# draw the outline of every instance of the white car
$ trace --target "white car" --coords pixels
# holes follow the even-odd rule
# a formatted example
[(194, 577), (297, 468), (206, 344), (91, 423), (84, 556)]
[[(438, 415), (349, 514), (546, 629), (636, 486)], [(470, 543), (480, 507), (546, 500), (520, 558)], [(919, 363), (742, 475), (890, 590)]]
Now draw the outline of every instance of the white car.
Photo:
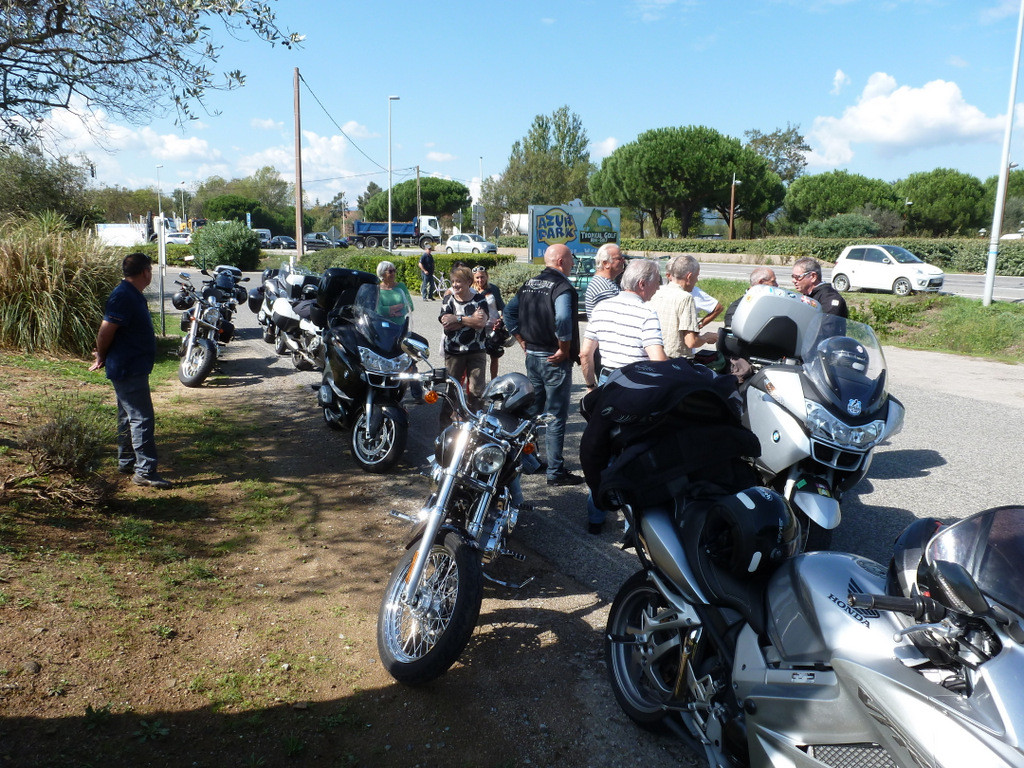
[(173, 243), (187, 245), (191, 243), (191, 233), (187, 232), (169, 232), (166, 236), (166, 243)]
[(926, 263), (909, 251), (898, 245), (849, 245), (840, 255), (832, 271), (831, 284), (841, 293), (853, 289), (871, 289), (889, 291), (898, 296), (905, 296), (915, 292), (934, 292), (943, 288), (944, 274), (942, 270)]
[(486, 240), (481, 235), (465, 233), (454, 235), (448, 238), (445, 245), (445, 252), (449, 254), (454, 253), (497, 253), (496, 245)]

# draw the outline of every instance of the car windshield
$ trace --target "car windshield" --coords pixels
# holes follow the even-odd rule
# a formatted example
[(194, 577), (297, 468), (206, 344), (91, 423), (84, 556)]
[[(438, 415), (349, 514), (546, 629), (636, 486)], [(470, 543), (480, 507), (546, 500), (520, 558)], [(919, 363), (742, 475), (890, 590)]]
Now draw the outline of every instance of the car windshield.
[(1007, 506), (981, 512), (940, 530), (927, 545), (925, 557), (927, 563), (932, 566), (938, 561), (954, 562), (965, 568), (986, 596), (1024, 617), (1024, 506)]
[(887, 398), (886, 363), (880, 344), (872, 329), (867, 325), (833, 315), (822, 313), (814, 317), (812, 326), (804, 337), (803, 348), (799, 354), (809, 379), (821, 396), (827, 399), (837, 408), (853, 417), (874, 412)]
[(882, 246), (897, 262), (902, 264), (913, 263), (922, 263), (922, 260), (909, 251), (899, 246), (887, 245)]
[(353, 308), (356, 323), (366, 338), (381, 350), (386, 351), (397, 349), (399, 342), (406, 332), (409, 324), (407, 316), (392, 318), (381, 314), (381, 293), (379, 283), (362, 284), (358, 290)]

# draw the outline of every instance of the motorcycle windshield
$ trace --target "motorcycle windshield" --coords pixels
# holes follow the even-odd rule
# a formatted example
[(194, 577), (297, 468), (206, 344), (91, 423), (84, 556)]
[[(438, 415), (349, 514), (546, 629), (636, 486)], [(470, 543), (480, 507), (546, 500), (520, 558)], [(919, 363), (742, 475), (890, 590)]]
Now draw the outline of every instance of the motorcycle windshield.
[(353, 307), (353, 311), (356, 324), (365, 338), (375, 347), (386, 355), (399, 354), (401, 350), (400, 343), (408, 329), (408, 317), (393, 318), (382, 315), (379, 310), (380, 306), (379, 284), (364, 284), (359, 287)]
[(840, 411), (854, 417), (871, 415), (886, 402), (886, 365), (881, 346), (872, 329), (865, 324), (828, 314), (821, 314), (814, 317), (812, 331), (805, 336), (804, 347), (800, 352), (806, 374), (818, 393)]
[(1024, 616), (1024, 507), (1010, 506), (983, 511), (940, 530), (926, 546), (925, 561), (931, 565), (938, 561), (954, 562), (964, 567), (987, 597), (1003, 605), (1020, 616)]

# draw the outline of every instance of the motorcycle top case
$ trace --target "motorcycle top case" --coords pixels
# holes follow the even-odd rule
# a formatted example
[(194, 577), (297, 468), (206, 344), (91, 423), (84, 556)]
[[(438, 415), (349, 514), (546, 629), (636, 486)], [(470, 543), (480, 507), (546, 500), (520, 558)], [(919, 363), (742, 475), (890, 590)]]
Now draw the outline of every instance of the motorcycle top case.
[(321, 276), (316, 300), (318, 305), (329, 312), (339, 307), (354, 304), (359, 287), (365, 284), (375, 284), (379, 282), (376, 275), (364, 271), (334, 267), (325, 270)]
[(248, 307), (253, 313), (257, 313), (261, 309), (264, 299), (264, 288), (262, 286), (251, 289), (248, 293)]
[(822, 312), (819, 303), (800, 293), (772, 286), (758, 285), (750, 288), (744, 295), (732, 318), (731, 332), (742, 348), (738, 352), (745, 357), (796, 357), (804, 346), (806, 334), (816, 327), (812, 320)]

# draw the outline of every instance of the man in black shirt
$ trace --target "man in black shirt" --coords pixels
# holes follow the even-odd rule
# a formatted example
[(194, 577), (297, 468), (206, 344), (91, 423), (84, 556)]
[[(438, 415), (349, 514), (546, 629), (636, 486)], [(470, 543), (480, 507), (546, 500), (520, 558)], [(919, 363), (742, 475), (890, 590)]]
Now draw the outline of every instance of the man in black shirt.
[(825, 313), (847, 318), (848, 312), (846, 303), (838, 291), (829, 283), (823, 283), (820, 263), (813, 258), (805, 257), (794, 262), (791, 276), (797, 291), (817, 301)]

